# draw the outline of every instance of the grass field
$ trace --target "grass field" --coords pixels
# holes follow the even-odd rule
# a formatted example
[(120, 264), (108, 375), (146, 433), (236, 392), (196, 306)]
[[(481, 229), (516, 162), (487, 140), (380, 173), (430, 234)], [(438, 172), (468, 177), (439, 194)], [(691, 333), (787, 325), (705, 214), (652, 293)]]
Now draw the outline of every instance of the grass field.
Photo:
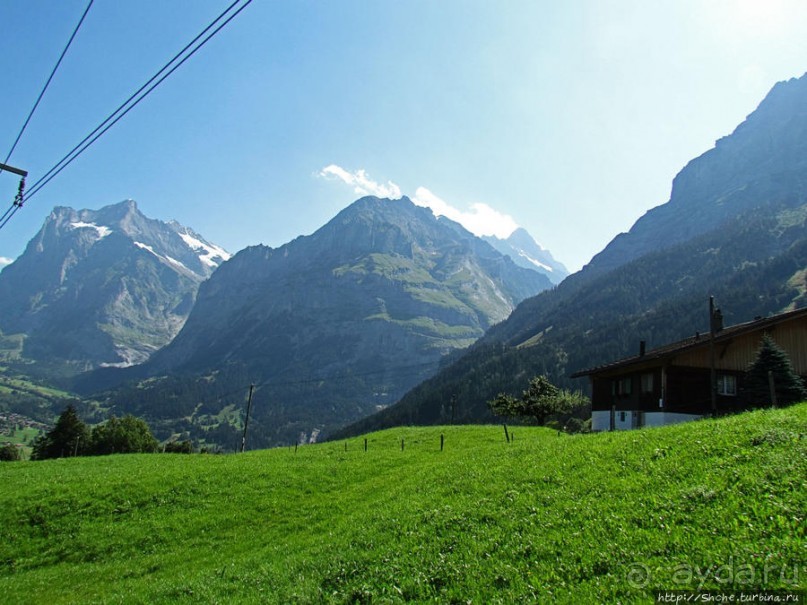
[[(807, 508), (807, 403), (794, 407), (663, 428), (620, 433), (568, 436), (544, 429), (515, 427), (515, 442), (507, 444), (501, 427), (399, 428), (369, 435), (366, 453), (363, 438), (342, 442), (224, 456), (136, 455), (0, 464), (0, 602), (19, 603), (479, 603), (561, 602), (566, 603), (652, 602), (654, 589), (801, 589), (807, 574), (805, 515)], [(445, 450), (440, 452), (440, 434), (445, 435)]]
[(26, 459), (30, 458), (31, 450), (31, 445), (36, 438), (43, 432), (37, 428), (29, 427), (25, 427), (20, 429), (11, 429), (6, 432), (0, 433), (0, 444), (6, 443), (17, 444), (23, 444), (21, 454)]

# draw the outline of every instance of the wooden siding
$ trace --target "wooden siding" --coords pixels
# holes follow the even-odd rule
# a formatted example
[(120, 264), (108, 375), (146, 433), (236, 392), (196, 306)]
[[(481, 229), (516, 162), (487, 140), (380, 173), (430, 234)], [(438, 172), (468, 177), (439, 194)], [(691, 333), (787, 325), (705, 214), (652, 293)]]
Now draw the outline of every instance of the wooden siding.
[[(592, 386), (592, 410), (605, 410), (651, 412), (663, 411), (690, 414), (707, 414), (711, 412), (711, 396), (710, 379), (711, 352), (708, 334), (696, 344), (647, 358), (639, 358), (627, 365), (606, 368), (589, 374)], [(741, 395), (745, 373), (755, 359), (764, 335), (768, 334), (787, 353), (796, 372), (807, 378), (807, 315), (801, 313), (791, 318), (785, 318), (780, 322), (744, 332), (719, 334), (715, 340), (715, 368), (718, 375), (725, 374), (735, 376), (737, 387), (737, 396), (718, 395), (716, 403), (719, 412), (737, 411), (744, 406)], [(641, 393), (642, 375), (653, 373), (653, 388), (651, 393)], [(629, 381), (631, 386), (628, 394), (617, 386), (622, 381)], [(657, 403), (663, 396), (664, 405), (661, 409)]]
[[(745, 371), (754, 361), (763, 337), (763, 332), (759, 331), (732, 337), (726, 341), (717, 340), (715, 346), (715, 367), (719, 370)], [(807, 319), (803, 318), (771, 327), (766, 331), (782, 349), (786, 351), (796, 372), (801, 375), (807, 375)], [(710, 348), (707, 335), (704, 339), (704, 346), (679, 353), (672, 358), (672, 364), (677, 366), (698, 367), (710, 367)]]

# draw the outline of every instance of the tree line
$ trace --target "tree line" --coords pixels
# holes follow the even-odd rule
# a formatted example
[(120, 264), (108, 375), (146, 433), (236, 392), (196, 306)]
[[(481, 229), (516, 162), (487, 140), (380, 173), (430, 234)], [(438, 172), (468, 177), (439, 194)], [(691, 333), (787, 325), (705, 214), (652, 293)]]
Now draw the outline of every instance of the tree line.
[[(94, 456), (121, 453), (152, 453), (160, 451), (159, 443), (144, 420), (131, 415), (120, 417), (112, 416), (103, 423), (90, 427), (81, 420), (74, 404), (69, 404), (59, 417), (53, 429), (37, 437), (32, 444), (31, 460), (39, 460), (79, 456)], [(191, 441), (167, 443), (161, 451), (179, 453), (191, 453), (193, 449)]]

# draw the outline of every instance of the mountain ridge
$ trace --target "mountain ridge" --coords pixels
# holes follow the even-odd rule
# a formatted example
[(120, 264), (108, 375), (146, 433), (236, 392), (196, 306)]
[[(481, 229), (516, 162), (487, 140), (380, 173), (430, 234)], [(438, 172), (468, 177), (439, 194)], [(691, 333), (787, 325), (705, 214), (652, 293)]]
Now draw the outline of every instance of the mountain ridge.
[(170, 224), (143, 216), (132, 199), (94, 210), (56, 206), (20, 257), (0, 271), (0, 297), (8, 306), (0, 320), (0, 329), (6, 334), (24, 334), (23, 357), (46, 369), (72, 373), (107, 365), (129, 365), (142, 361), (170, 340), (186, 320), (198, 287), (228, 255), (226, 251), (208, 242), (201, 236), (176, 222)]
[(627, 234), (620, 234), (586, 266), (553, 289), (521, 302), (508, 319), (493, 327), (464, 354), (427, 381), (410, 391), (395, 405), (336, 434), (342, 436), (403, 424), (431, 424), (447, 421), (444, 402), (456, 397), (459, 422), (493, 421), (486, 403), (500, 392), (517, 394), (534, 374), (546, 374), (555, 383), (575, 389), (587, 386), (569, 379), (570, 373), (636, 353), (640, 340), (651, 348), (708, 330), (706, 303), (710, 295), (716, 295), (728, 325), (805, 305), (807, 258), (807, 75), (776, 85), (749, 117), (712, 149), (691, 161), (676, 175), (670, 202), (648, 211)]
[(519, 227), (506, 238), (499, 238), (495, 236), (486, 236), (482, 238), (503, 254), (508, 255), (518, 265), (535, 270), (547, 276), (553, 284), (558, 284), (570, 274), (564, 264), (554, 258), (550, 251), (542, 247), (523, 227)]
[(752, 209), (764, 198), (765, 203), (777, 203), (804, 197), (807, 191), (807, 110), (807, 74), (775, 84), (753, 112), (729, 134), (717, 140), (714, 147), (688, 162), (673, 180), (670, 199), (666, 203), (652, 208), (639, 218), (628, 232), (617, 235), (583, 270), (592, 273), (602, 273), (660, 247), (668, 247), (714, 229), (723, 221), (740, 212)]
[[(84, 392), (133, 379), (135, 385), (115, 390), (107, 396), (126, 410), (166, 419), (193, 415), (198, 403), (252, 382), (258, 385), (256, 415), (251, 425), (264, 444), (287, 443), (299, 435), (330, 429), (393, 402), (409, 388), (435, 371), (446, 353), (469, 346), (492, 325), (505, 319), (520, 300), (552, 285), (546, 276), (519, 266), (455, 222), (439, 219), (407, 198), (389, 200), (368, 196), (356, 201), (311, 235), (301, 236), (280, 247), (251, 246), (231, 257), (200, 288), (193, 310), (176, 338), (141, 366), (117, 372), (100, 372), (84, 378), (78, 387)], [(221, 414), (222, 403), (203, 403), (206, 415)], [(190, 428), (202, 436), (198, 426)]]

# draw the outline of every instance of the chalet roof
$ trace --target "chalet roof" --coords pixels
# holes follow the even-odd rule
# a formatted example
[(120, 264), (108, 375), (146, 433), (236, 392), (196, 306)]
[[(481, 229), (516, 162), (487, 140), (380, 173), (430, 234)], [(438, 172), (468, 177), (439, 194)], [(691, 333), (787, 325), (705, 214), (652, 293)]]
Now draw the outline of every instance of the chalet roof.
[[(710, 345), (710, 336), (708, 332), (703, 334), (697, 334), (692, 337), (647, 351), (644, 355), (637, 355), (573, 373), (570, 377), (575, 378), (596, 374), (650, 361), (665, 359), (682, 352)], [(773, 326), (807, 315), (807, 307), (793, 311), (779, 314), (728, 327), (716, 333), (714, 343), (718, 344), (747, 333), (768, 329)]]

